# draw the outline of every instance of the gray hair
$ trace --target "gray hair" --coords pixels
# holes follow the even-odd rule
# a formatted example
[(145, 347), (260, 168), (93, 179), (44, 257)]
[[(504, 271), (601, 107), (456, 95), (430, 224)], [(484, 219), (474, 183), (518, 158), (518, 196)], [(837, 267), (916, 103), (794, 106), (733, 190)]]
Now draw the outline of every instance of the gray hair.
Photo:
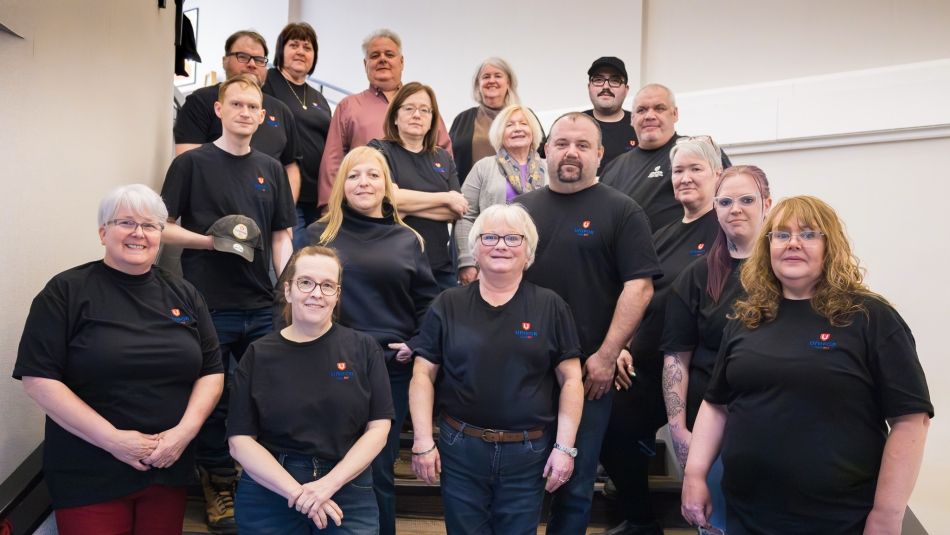
[(98, 223), (100, 227), (105, 225), (107, 221), (112, 220), (121, 208), (128, 208), (135, 214), (164, 224), (168, 218), (168, 211), (162, 198), (149, 187), (142, 184), (132, 184), (118, 187), (109, 192), (100, 202), (98, 213)]
[(488, 132), (488, 138), (492, 146), (497, 152), (503, 147), (504, 130), (509, 119), (515, 112), (521, 111), (527, 122), (532, 135), (532, 140), (531, 149), (537, 151), (541, 141), (543, 134), (541, 127), (536, 117), (532, 111), (526, 107), (519, 104), (513, 104), (502, 109), (493, 121)]
[(633, 102), (634, 108), (636, 105), (636, 100), (640, 93), (648, 89), (657, 89), (665, 91), (669, 95), (670, 103), (671, 107), (676, 108), (676, 103), (675, 96), (671, 89), (664, 85), (656, 83), (651, 83), (645, 85), (638, 90), (634, 97)]
[(480, 90), (480, 85), (479, 80), (482, 70), (486, 65), (494, 67), (504, 72), (508, 79), (508, 83), (509, 87), (504, 102), (504, 106), (514, 105), (520, 103), (520, 99), (517, 93), (517, 78), (510, 64), (500, 57), (489, 57), (480, 64), (473, 77), (473, 97), (476, 102), (480, 104), (484, 104)]
[(671, 164), (677, 154), (682, 153), (704, 160), (712, 171), (716, 174), (722, 173), (723, 168), (721, 151), (711, 137), (705, 136), (699, 137), (683, 137), (679, 138), (670, 152), (670, 160)]
[(495, 204), (483, 210), (475, 220), (468, 234), (469, 253), (474, 257), (474, 253), (480, 242), (479, 236), (488, 221), (502, 222), (525, 236), (523, 244), (526, 248), (527, 263), (525, 269), (531, 266), (534, 261), (539, 238), (535, 223), (525, 208), (521, 204)]
[(401, 55), (402, 53), (402, 43), (400, 37), (392, 30), (385, 28), (381, 28), (374, 31), (365, 38), (364, 39), (361, 45), (364, 55), (364, 57), (367, 56), (369, 47), (373, 40), (384, 38), (391, 40), (395, 43)]

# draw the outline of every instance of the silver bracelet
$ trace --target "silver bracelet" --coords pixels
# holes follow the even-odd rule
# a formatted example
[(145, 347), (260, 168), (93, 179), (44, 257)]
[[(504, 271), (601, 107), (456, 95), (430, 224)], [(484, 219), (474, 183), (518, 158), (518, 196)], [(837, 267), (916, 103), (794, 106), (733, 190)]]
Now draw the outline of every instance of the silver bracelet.
[(417, 452), (411, 451), (411, 455), (414, 456), (422, 456), (427, 454), (431, 452), (436, 449), (436, 445), (434, 443), (433, 446), (430, 448), (426, 450), (421, 452)]

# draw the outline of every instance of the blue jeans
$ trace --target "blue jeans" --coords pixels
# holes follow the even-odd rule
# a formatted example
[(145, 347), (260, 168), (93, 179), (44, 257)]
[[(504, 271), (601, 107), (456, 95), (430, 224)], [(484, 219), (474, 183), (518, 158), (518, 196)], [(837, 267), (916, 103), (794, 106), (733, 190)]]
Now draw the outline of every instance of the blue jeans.
[[(271, 307), (249, 310), (214, 310), (210, 312), (219, 341), (226, 382), (230, 384), (230, 362), (232, 355), (235, 361), (239, 361), (247, 348), (253, 341), (273, 331), (273, 315)], [(206, 469), (223, 468), (235, 468), (229, 453), (226, 435), (225, 420), (227, 413), (230, 388), (226, 387), (218, 403), (201, 428), (196, 438), (196, 447), (197, 463)]]
[(551, 504), (551, 515), (545, 533), (559, 535), (575, 535), (585, 533), (589, 521), (598, 461), (613, 402), (614, 389), (610, 388), (599, 400), (585, 400), (582, 416), (575, 443), (578, 453), (575, 459), (574, 471), (571, 479), (555, 492)]
[(296, 251), (310, 244), (306, 228), (320, 216), (314, 202), (314, 206), (310, 206), (304, 207), (300, 205), (296, 206), (297, 222), (293, 229), (293, 250)]
[[(254, 481), (245, 470), (239, 479), (235, 500), (235, 517), (239, 533), (262, 535), (319, 535), (327, 534), (374, 535), (378, 533), (378, 512), (372, 489), (372, 473), (367, 469), (350, 482), (344, 485), (332, 498), (343, 512), (343, 521), (338, 528), (331, 520), (326, 529), (318, 530), (315, 523), (305, 515), (288, 506), (286, 499)], [(278, 461), (297, 482), (304, 484), (317, 480), (327, 474), (336, 463), (306, 456), (278, 454)]]
[(707, 483), (713, 507), (713, 513), (708, 520), (712, 526), (721, 529), (724, 533), (728, 533), (726, 519), (726, 504), (725, 497), (721, 485), (723, 473), (723, 466), (721, 456), (717, 456), (707, 475)]
[(551, 451), (553, 433), (550, 429), (537, 439), (510, 443), (490, 443), (451, 428), (445, 421), (440, 419), (439, 450), (442, 464), (441, 487), (447, 533), (451, 535), (536, 535), (544, 494), (545, 479), (541, 475)]
[(390, 375), (390, 380), (394, 410), (394, 416), (386, 444), (374, 460), (372, 464), (372, 471), (375, 494), (379, 509), (379, 526), (381, 535), (395, 535), (396, 531), (395, 496), (395, 488), (393, 466), (398, 455), (400, 443), (400, 434), (408, 412), (408, 392), (411, 375), (407, 374), (401, 374), (394, 376)]
[(458, 275), (456, 270), (433, 270), (433, 275), (441, 291), (458, 286)]

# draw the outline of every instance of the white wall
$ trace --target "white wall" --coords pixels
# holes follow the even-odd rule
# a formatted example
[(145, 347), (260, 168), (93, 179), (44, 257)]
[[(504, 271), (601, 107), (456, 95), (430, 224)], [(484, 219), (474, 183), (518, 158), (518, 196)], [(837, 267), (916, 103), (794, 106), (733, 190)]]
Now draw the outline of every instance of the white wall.
[(171, 158), (171, 130), (174, 9), (159, 10), (154, 0), (104, 0), (93, 2), (58, 0), (5, 1), (0, 2), (0, 21), (23, 36), (22, 40), (0, 33), (0, 99), (3, 103), (3, 126), (0, 130), (0, 159), (3, 163), (4, 216), (0, 231), (0, 289), (4, 304), (0, 309), (0, 455), (0, 480), (4, 480), (42, 440), (42, 414), (23, 393), (20, 383), (10, 378), (21, 330), (33, 297), (53, 274), (103, 255), (95, 224), (98, 199), (114, 186), (140, 181), (157, 187)]

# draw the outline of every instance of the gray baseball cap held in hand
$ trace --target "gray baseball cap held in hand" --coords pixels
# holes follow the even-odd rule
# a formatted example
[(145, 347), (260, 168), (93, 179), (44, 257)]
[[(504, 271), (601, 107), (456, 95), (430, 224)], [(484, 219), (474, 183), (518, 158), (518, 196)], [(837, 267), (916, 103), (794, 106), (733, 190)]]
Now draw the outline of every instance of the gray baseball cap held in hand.
[(254, 220), (246, 216), (234, 214), (223, 217), (214, 222), (205, 235), (213, 235), (213, 250), (240, 255), (249, 262), (253, 262), (255, 249), (261, 246), (261, 233), (260, 229)]

